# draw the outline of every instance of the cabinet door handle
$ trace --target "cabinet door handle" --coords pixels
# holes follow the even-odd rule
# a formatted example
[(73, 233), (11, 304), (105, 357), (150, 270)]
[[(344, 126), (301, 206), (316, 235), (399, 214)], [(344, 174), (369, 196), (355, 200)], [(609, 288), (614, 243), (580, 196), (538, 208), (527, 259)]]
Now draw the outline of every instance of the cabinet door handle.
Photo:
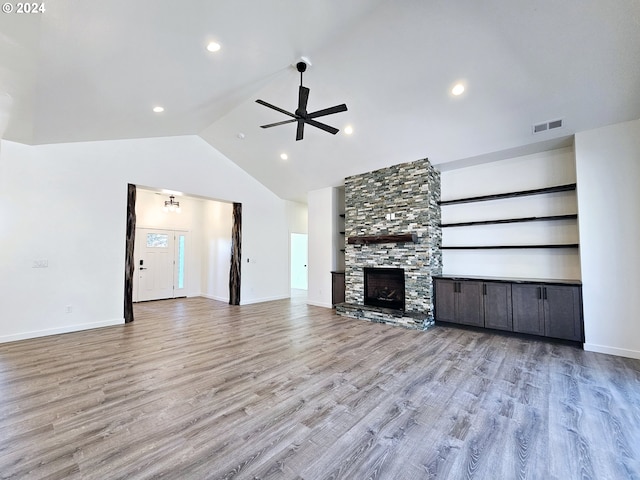
[(483, 295), (487, 295), (487, 288), (486, 284), (483, 284)]
[(538, 299), (542, 299), (542, 289), (541, 287), (537, 287), (537, 297)]
[(546, 300), (547, 300), (547, 291), (546, 287), (543, 287), (543, 299)]

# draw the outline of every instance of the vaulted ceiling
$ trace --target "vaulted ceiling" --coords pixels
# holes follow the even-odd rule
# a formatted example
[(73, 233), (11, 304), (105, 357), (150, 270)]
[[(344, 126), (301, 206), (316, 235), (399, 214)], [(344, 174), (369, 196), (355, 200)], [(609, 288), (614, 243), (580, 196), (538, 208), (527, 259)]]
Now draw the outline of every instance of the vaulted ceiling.
[[(37, 144), (197, 134), (281, 197), (301, 201), (309, 190), (340, 184), (345, 176), (426, 157), (445, 168), (447, 163), (562, 140), (573, 133), (640, 117), (640, 1), (636, 0), (442, 0), (190, 0), (181, 2), (164, 0), (46, 0), (44, 12), (0, 14), (0, 132), (5, 139), (30, 144)], [(307, 125), (304, 140), (295, 142), (295, 123), (263, 130), (258, 126), (287, 118), (254, 102), (259, 98), (293, 112), (296, 108), (299, 74), (292, 65), (303, 55), (311, 61), (303, 82), (310, 89), (309, 112), (345, 102), (349, 110), (321, 119), (342, 131), (334, 136)], [(563, 118), (563, 128), (533, 135), (532, 124)], [(461, 96), (453, 96), (450, 89), (459, 81), (467, 88)], [(214, 54), (204, 48), (212, 40), (222, 47)], [(151, 110), (158, 104), (166, 109), (158, 115)], [(353, 126), (353, 135), (343, 133), (346, 125)]]

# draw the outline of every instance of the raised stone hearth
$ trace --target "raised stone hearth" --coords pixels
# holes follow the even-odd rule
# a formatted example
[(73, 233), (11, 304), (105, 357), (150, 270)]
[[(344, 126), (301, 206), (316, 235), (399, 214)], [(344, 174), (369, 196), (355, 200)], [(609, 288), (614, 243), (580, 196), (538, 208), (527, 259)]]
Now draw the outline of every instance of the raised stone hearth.
[[(425, 159), (414, 162), (402, 164), (360, 175), (349, 177), (345, 180), (345, 303), (336, 307), (338, 313), (342, 315), (417, 329), (426, 329), (433, 324), (433, 294), (432, 275), (440, 275), (442, 271), (440, 215), (440, 175)], [(404, 269), (404, 308), (397, 305), (390, 309), (380, 305), (367, 305), (365, 299), (365, 268)]]
[(424, 314), (380, 307), (359, 305), (347, 303), (341, 303), (336, 306), (337, 313), (349, 317), (366, 320), (377, 323), (383, 323), (413, 329), (423, 330), (433, 325), (433, 319), (429, 319), (428, 314)]

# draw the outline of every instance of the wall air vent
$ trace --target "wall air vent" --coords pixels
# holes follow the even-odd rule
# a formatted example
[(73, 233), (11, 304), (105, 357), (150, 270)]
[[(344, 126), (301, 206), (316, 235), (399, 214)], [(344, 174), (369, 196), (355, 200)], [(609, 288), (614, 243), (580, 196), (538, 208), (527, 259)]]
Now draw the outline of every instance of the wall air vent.
[(559, 119), (537, 124), (533, 125), (532, 130), (533, 134), (536, 134), (544, 132), (548, 130), (556, 129), (562, 127), (563, 123), (563, 119)]

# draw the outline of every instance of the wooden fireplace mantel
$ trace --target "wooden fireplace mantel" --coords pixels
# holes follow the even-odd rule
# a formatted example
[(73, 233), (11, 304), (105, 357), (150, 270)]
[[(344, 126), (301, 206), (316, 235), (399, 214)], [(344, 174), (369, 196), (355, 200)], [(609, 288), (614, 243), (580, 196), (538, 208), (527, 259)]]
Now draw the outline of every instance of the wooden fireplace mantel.
[(418, 238), (416, 233), (407, 233), (403, 234), (385, 235), (363, 236), (348, 237), (347, 242), (349, 244), (359, 245), (368, 244), (391, 243), (404, 243), (408, 242), (417, 243)]

